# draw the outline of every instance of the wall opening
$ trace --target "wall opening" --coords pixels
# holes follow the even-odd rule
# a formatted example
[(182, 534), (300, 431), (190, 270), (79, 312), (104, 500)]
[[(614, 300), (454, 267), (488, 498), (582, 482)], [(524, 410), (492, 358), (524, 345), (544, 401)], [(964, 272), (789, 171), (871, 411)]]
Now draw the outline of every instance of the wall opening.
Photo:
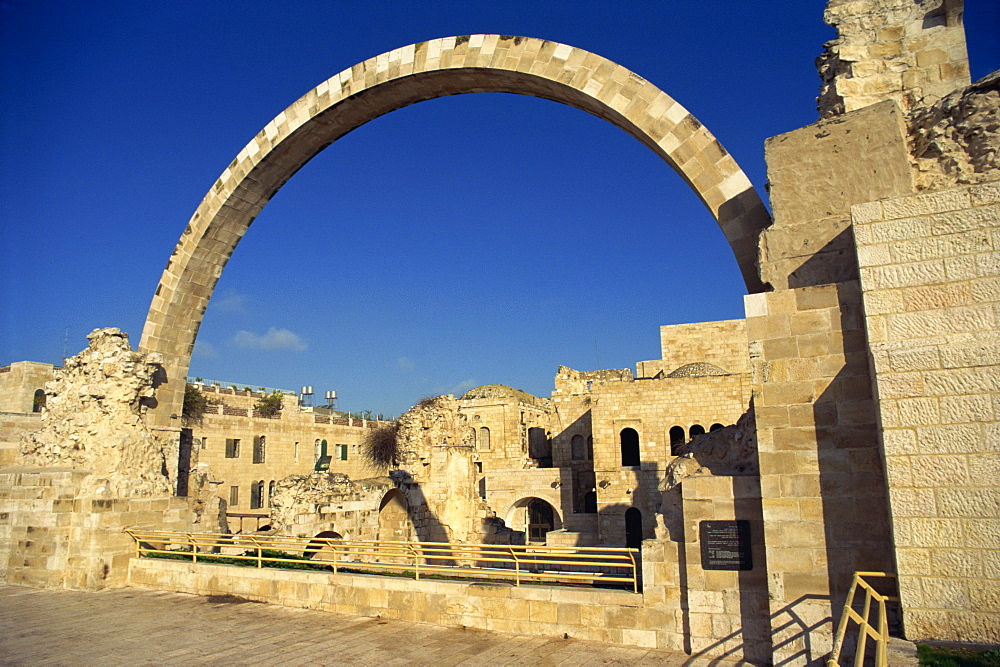
[(640, 445), (639, 436), (636, 430), (631, 428), (624, 428), (620, 433), (621, 463), (622, 467), (634, 467), (640, 465)]

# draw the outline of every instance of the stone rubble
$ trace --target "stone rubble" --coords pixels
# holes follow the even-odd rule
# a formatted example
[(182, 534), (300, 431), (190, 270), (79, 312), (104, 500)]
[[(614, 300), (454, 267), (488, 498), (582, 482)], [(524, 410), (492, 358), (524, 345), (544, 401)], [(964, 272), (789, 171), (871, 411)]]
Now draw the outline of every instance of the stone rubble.
[(152, 398), (161, 368), (158, 355), (132, 351), (126, 334), (115, 328), (96, 329), (88, 336), (89, 347), (77, 355), (66, 360), (63, 369), (57, 370), (53, 381), (46, 384), (46, 402), (40, 430), (24, 435), (20, 445), (25, 464), (49, 467), (65, 467), (89, 471), (83, 492), (97, 496), (129, 497), (170, 496), (172, 491), (167, 475), (163, 446), (143, 421), (147, 398)]

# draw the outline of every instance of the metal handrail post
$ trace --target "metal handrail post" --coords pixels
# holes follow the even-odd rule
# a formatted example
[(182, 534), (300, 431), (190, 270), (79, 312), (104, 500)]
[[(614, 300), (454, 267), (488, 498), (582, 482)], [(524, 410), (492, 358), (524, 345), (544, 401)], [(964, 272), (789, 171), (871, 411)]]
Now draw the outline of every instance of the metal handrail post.
[(407, 543), (407, 547), (413, 553), (414, 562), (415, 580), (419, 580), (419, 559), (420, 557), (418, 551), (414, 548), (413, 543)]
[(517, 587), (521, 586), (520, 585), (520, 562), (512, 546), (508, 548), (511, 555), (511, 557), (515, 564), (515, 582)]
[(854, 663), (854, 667), (863, 667), (868, 636), (867, 626), (871, 625), (869, 622), (872, 596), (872, 591), (865, 585), (865, 592), (866, 592), (863, 609), (862, 619), (856, 651)]
[(188, 539), (192, 554), (192, 562), (197, 564), (197, 544), (192, 534), (190, 533), (185, 533)]
[(638, 586), (637, 565), (634, 551), (629, 551), (629, 555), (632, 565), (633, 588), (633, 592), (638, 593)]

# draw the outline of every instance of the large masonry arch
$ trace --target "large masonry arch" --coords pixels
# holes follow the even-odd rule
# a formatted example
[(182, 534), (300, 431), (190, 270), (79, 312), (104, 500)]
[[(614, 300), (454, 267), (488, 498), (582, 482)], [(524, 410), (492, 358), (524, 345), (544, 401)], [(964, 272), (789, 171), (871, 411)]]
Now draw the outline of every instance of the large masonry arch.
[(715, 138), (682, 106), (642, 77), (600, 56), (567, 45), (531, 38), (491, 35), (474, 35), (437, 39), (396, 49), (355, 65), (319, 85), (282, 112), (248, 143), (215, 183), (192, 216), (157, 285), (142, 335), (140, 350), (161, 354), (166, 376), (157, 393), (158, 404), (151, 412), (152, 427), (178, 429), (185, 381), (198, 329), (220, 274), (246, 230), (274, 194), (311, 158), (353, 129), (384, 114), (418, 102), (449, 95), (482, 92), (505, 92), (545, 98), (584, 110), (623, 129), (663, 158), (692, 188), (714, 216), (732, 248), (750, 294), (763, 291), (758, 268), (758, 237), (771, 218), (745, 174)]

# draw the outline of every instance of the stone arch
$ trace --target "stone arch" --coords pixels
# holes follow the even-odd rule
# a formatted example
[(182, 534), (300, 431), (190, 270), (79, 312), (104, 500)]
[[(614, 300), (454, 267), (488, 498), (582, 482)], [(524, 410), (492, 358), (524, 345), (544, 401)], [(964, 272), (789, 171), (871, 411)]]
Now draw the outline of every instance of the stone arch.
[(331, 540), (339, 540), (343, 539), (342, 534), (333, 530), (326, 530), (320, 532), (314, 536), (304, 550), (302, 555), (307, 558), (318, 560), (323, 560), (322, 556), (317, 557), (329, 544)]
[(527, 542), (529, 535), (529, 513), (533, 504), (542, 503), (552, 510), (552, 530), (558, 530), (563, 527), (563, 523), (559, 508), (558, 500), (544, 495), (533, 495), (522, 497), (510, 506), (505, 515), (505, 525), (516, 531), (523, 531)]
[(437, 39), (394, 49), (346, 69), (310, 91), (277, 116), (243, 148), (202, 200), (169, 260), (153, 296), (139, 347), (144, 352), (161, 354), (166, 380), (157, 390), (157, 404), (150, 415), (153, 427), (176, 428), (171, 415), (180, 415), (185, 380), (198, 330), (219, 276), (248, 227), (276, 192), (310, 159), (353, 129), (386, 113), (422, 101), (450, 95), (481, 92), (504, 92), (545, 98), (586, 111), (621, 128), (660, 156), (688, 183), (716, 219), (734, 252), (749, 293), (764, 291), (758, 267), (758, 237), (772, 220), (746, 175), (707, 129), (679, 103), (637, 74), (598, 55), (560, 43), (532, 38), (492, 35), (473, 35)]

